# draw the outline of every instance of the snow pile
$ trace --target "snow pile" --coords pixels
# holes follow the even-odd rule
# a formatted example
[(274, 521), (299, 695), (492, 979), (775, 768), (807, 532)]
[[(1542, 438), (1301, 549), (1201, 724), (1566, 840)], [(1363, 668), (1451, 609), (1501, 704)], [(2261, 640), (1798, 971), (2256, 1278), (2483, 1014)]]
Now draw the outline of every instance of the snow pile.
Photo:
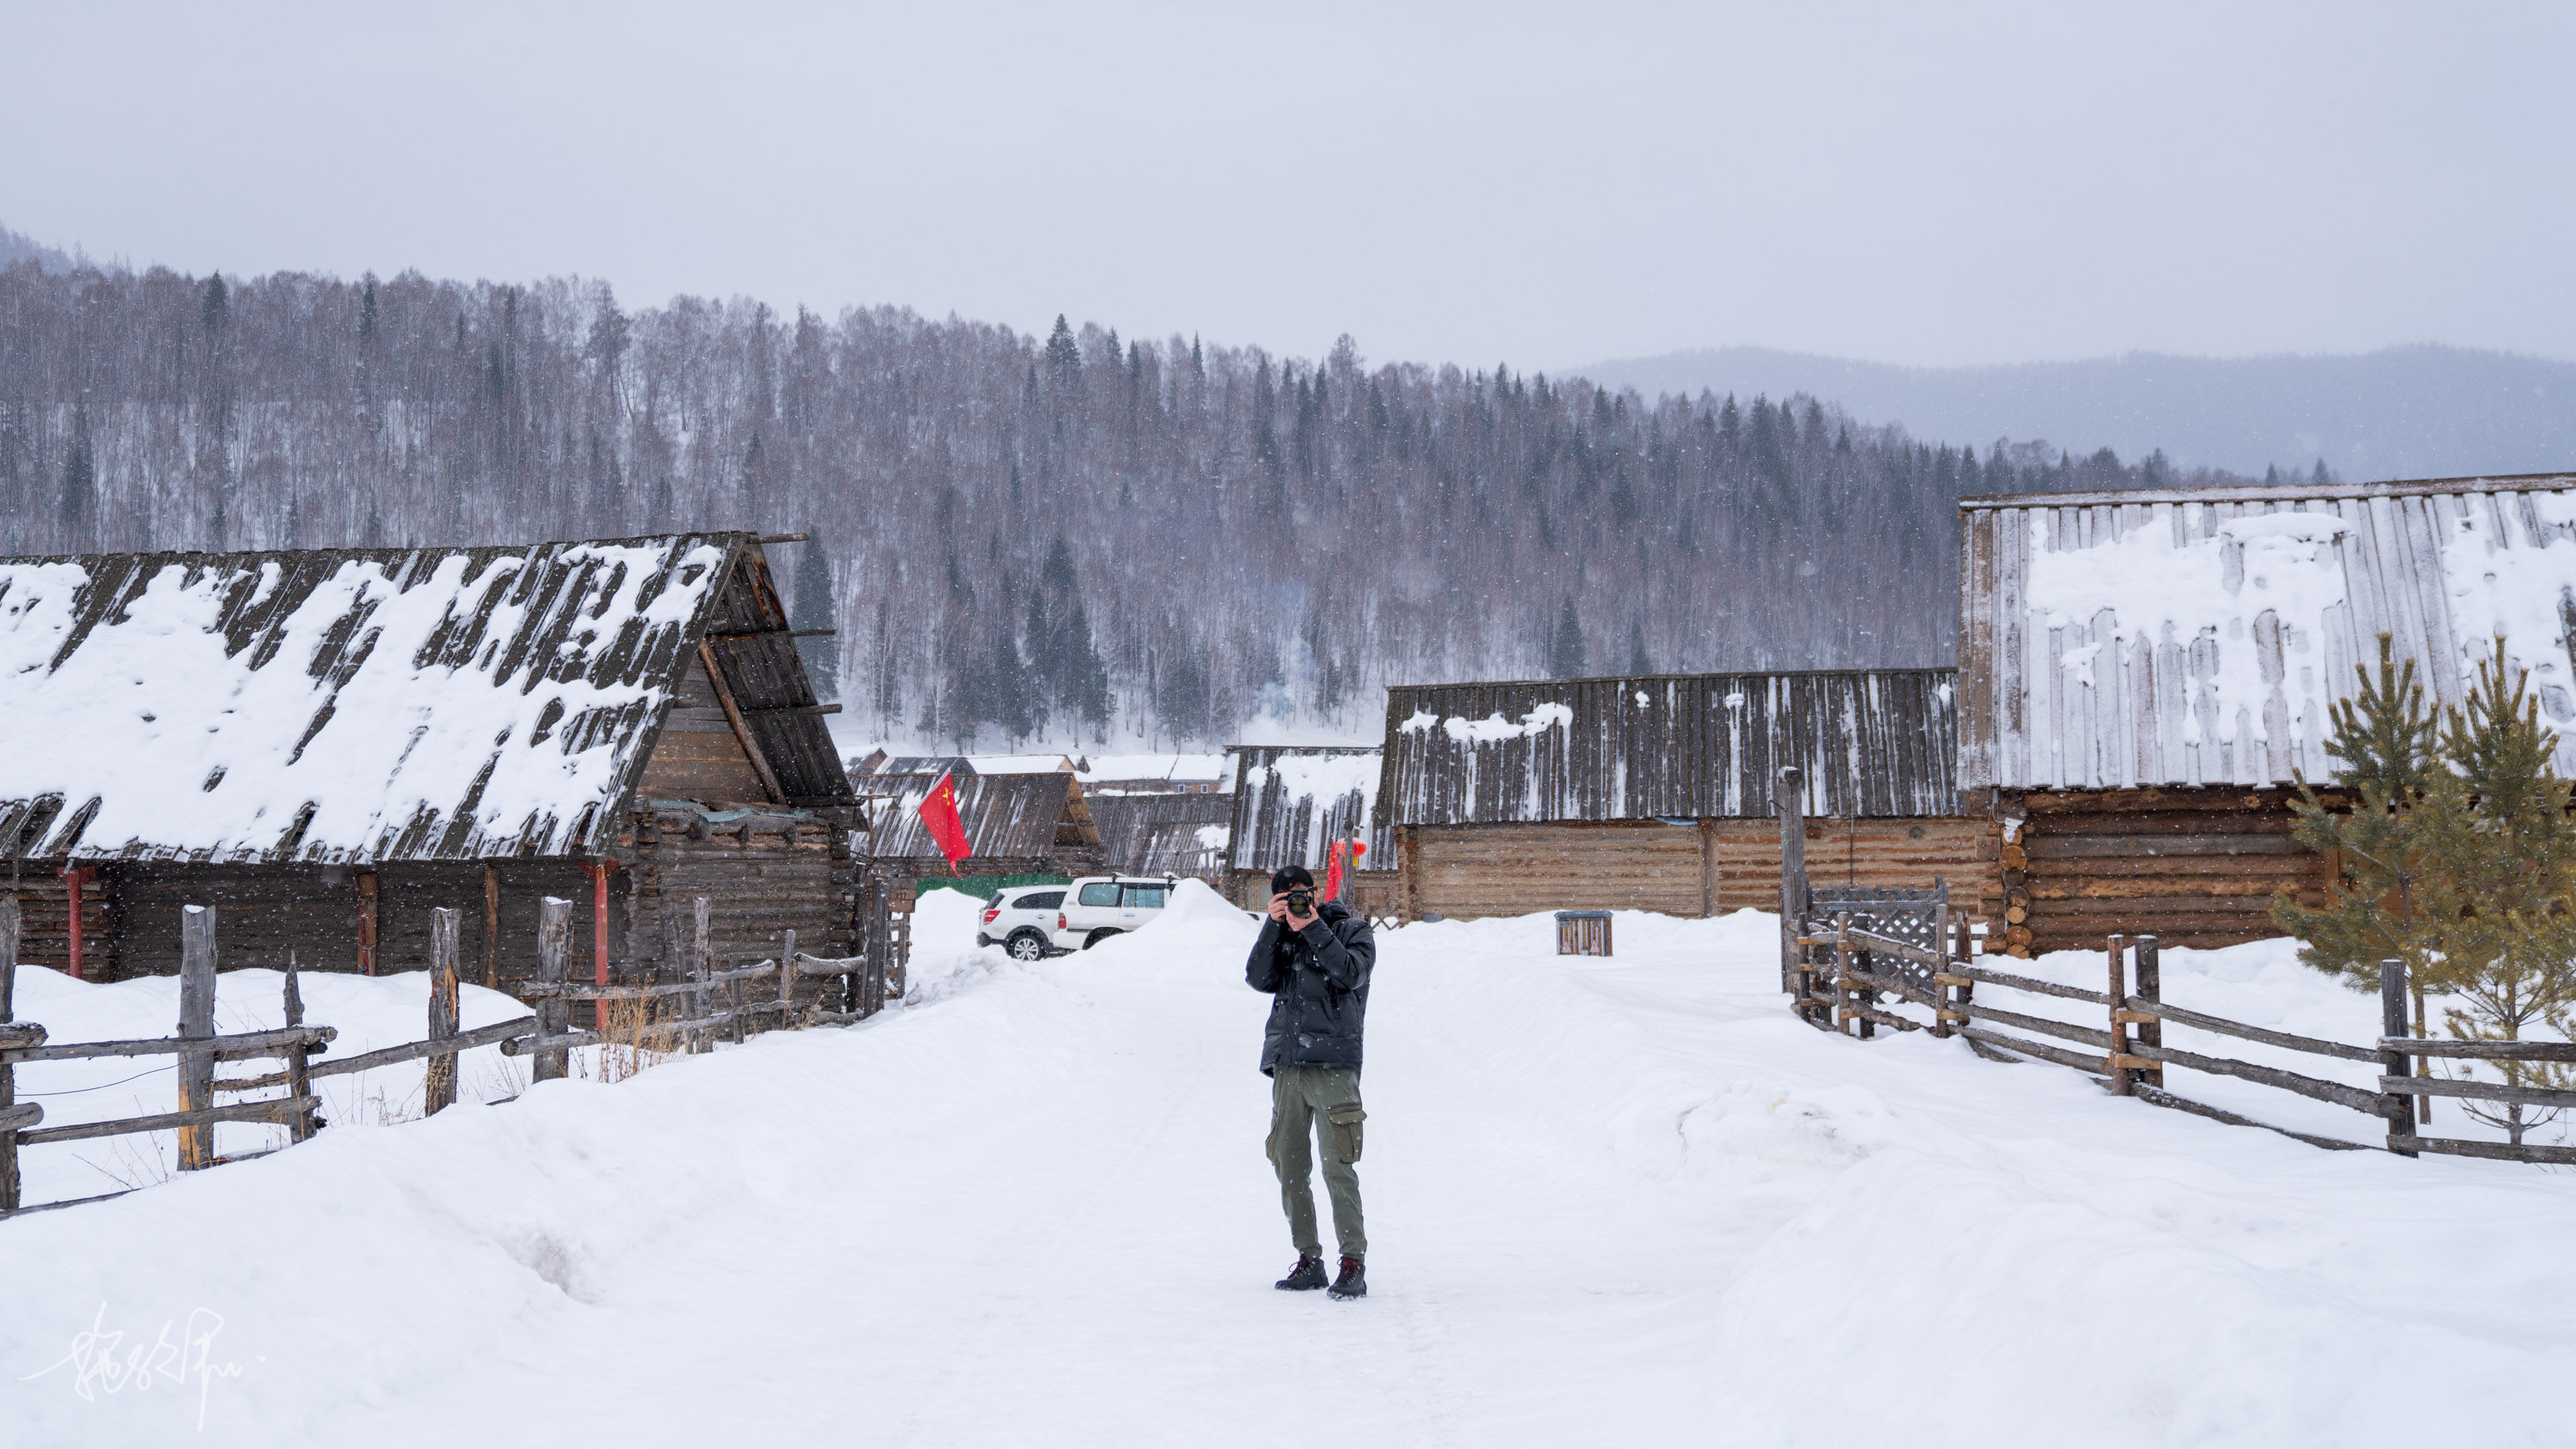
[[(612, 1086), (572, 1080), (391, 1130), (347, 1133), (104, 1204), (0, 1224), (0, 1422), (27, 1444), (160, 1445), (201, 1421), (204, 1443), (445, 1445), (492, 1431), (574, 1443), (889, 1441), (908, 1444), (1619, 1445), (2322, 1445), (2563, 1441), (2576, 1211), (2566, 1175), (2503, 1164), (2336, 1153), (2107, 1096), (2067, 1069), (1991, 1063), (1921, 1033), (1864, 1043), (1810, 1031), (1782, 1008), (1772, 917), (1684, 921), (1620, 912), (1616, 958), (1557, 958), (1547, 918), (1418, 924), (1380, 935), (1365, 1072), (1371, 1299), (1351, 1305), (1270, 1289), (1291, 1254), (1261, 1143), (1270, 1094), (1255, 1065), (1267, 1002), (1240, 979), (1254, 923), (1193, 884), (1154, 925), (1076, 955), (1028, 965), (948, 943), (971, 919), (922, 920), (915, 969), (954, 987), (852, 1030), (773, 1034)], [(206, 1346), (157, 1393), (80, 1393), (74, 1337), (97, 1326), (147, 1344), (164, 1323)], [(2279, 963), (2268, 947), (2166, 969), (2258, 995)]]
[[(0, 563), (0, 671), (11, 707), (0, 713), (0, 802), (61, 797), (60, 832), (93, 797), (100, 802), (75, 854), (108, 859), (134, 844), (250, 860), (280, 848), (309, 807), (298, 850), (305, 858), (375, 858), (418, 819), (470, 820), (476, 833), (511, 843), (530, 830), (549, 848), (565, 848), (585, 806), (607, 804), (644, 734), (634, 726), (665, 698), (668, 679), (640, 664), (701, 611), (719, 578), (722, 548), (676, 540), (648, 544), (553, 546), (473, 571), (465, 552), (346, 559), (263, 626), (251, 624), (280, 584), (280, 563), (195, 570), (171, 562), (69, 650), (89, 572), (77, 563)], [(530, 569), (560, 577), (560, 587), (534, 587)], [(632, 652), (613, 672), (602, 658), (621, 645)], [(435, 663), (464, 651), (470, 665)], [(563, 633), (551, 652), (530, 646)]]
[(1398, 727), (1408, 732), (1423, 733), (1437, 727), (1453, 741), (1470, 744), (1484, 744), (1516, 738), (1533, 738), (1549, 730), (1570, 725), (1574, 716), (1570, 706), (1556, 702), (1542, 702), (1516, 721), (1506, 719), (1499, 711), (1482, 719), (1443, 717), (1429, 711), (1418, 711)]

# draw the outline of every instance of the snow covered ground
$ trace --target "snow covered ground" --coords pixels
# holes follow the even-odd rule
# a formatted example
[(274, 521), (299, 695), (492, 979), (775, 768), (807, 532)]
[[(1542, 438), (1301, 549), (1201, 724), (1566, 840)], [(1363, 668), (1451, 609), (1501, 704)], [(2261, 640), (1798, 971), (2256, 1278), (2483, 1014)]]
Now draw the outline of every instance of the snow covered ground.
[[(1769, 916), (1686, 922), (1622, 913), (1614, 959), (1556, 958), (1545, 919), (1416, 924), (1382, 937), (1366, 1073), (1372, 1297), (1350, 1305), (1270, 1289), (1292, 1256), (1262, 1148), (1268, 1093), (1253, 1065), (1266, 1001), (1240, 983), (1252, 923), (1194, 889), (1154, 926), (1089, 953), (1027, 966), (969, 948), (971, 900), (925, 895), (913, 1001), (864, 1027), (773, 1035), (611, 1085), (575, 1079), (402, 1126), (327, 1131), (314, 1143), (100, 1204), (0, 1223), (0, 1444), (450, 1444), (482, 1440), (638, 1444), (2030, 1445), (2568, 1443), (2565, 1366), (2576, 1359), (2576, 1176), (2511, 1165), (2332, 1152), (2107, 1096), (2064, 1068), (1994, 1064), (1918, 1034), (1860, 1044), (1811, 1032), (1781, 1006)], [(77, 1337), (104, 1331), (123, 1363), (167, 1328), (163, 1367), (120, 1377)], [(2274, 969), (2253, 947), (2211, 956), (2210, 982)]]

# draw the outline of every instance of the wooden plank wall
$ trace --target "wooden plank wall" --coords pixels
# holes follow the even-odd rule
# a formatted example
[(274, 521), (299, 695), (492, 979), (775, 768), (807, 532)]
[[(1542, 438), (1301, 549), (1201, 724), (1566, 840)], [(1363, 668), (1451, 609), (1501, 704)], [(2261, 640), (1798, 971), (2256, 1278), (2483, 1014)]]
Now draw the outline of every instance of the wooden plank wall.
[(766, 801), (767, 795), (700, 662), (691, 662), (682, 676), (671, 709), (636, 790), (638, 803), (657, 799), (686, 800), (727, 804)]
[[(1686, 917), (1779, 906), (1780, 856), (1777, 821), (1713, 820), (1681, 826), (1633, 823), (1417, 827), (1412, 834), (1406, 890), (1411, 913), (1470, 918), (1561, 909), (1639, 909)], [(1999, 900), (1993, 826), (1971, 816), (1922, 819), (1810, 820), (1807, 828), (1810, 877), (1869, 886), (1928, 887), (1936, 876), (1949, 880), (1962, 907), (1974, 912)]]
[(2031, 793), (2006, 797), (2007, 807), (2028, 811), (2017, 848), (2003, 852), (2014, 908), (2027, 918), (2009, 922), (2005, 940), (2012, 955), (2100, 947), (2108, 934), (2157, 934), (2162, 944), (2213, 948), (2280, 935), (2269, 914), (2275, 890), (2289, 889), (2310, 904), (2321, 904), (2332, 873), (2330, 861), (2293, 840), (2287, 790), (2201, 789)]

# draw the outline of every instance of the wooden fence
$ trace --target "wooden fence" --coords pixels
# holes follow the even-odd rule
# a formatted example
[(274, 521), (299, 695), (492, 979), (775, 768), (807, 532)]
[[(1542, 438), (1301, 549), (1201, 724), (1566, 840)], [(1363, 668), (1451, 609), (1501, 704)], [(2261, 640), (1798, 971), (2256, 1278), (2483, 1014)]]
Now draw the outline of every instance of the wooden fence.
[[(2379, 1145), (2286, 1129), (2178, 1095), (2165, 1084), (2167, 1066), (2224, 1076), (2350, 1110), (2381, 1124), (2386, 1150), (2408, 1156), (2431, 1153), (2536, 1163), (2576, 1164), (2576, 1147), (2432, 1137), (2418, 1133), (2416, 1102), (2431, 1097), (2553, 1108), (2576, 1107), (2576, 1091), (2419, 1074), (2418, 1063), (2429, 1060), (2576, 1063), (2576, 1043), (2425, 1040), (2408, 1035), (2408, 983), (2402, 961), (2381, 962), (2382, 1036), (2366, 1044), (2341, 1043), (2238, 1022), (2164, 1001), (2157, 937), (2107, 936), (2102, 989), (2097, 990), (1991, 969), (1983, 952), (1983, 930), (1952, 914), (1943, 885), (1922, 891), (1819, 890), (1809, 883), (1784, 837), (1784, 981), (1794, 1014), (1820, 1028), (1868, 1039), (1880, 1028), (1966, 1039), (1982, 1056), (2045, 1061), (2087, 1072), (2114, 1093), (2236, 1125), (2263, 1127), (2327, 1149), (2361, 1149)], [(2373, 1087), (2362, 1087), (2229, 1056), (2211, 1056), (2170, 1046), (2163, 1039), (2167, 1024), (2298, 1053), (2379, 1068)], [(1997, 992), (2081, 1003), (2101, 1011), (2099, 1028), (2007, 1008), (1993, 1000)], [(1905, 1015), (1904, 1007), (1920, 1008), (1929, 1019)]]
[[(879, 910), (861, 956), (825, 959), (797, 952), (795, 931), (784, 932), (781, 958), (719, 970), (710, 949), (710, 901), (696, 897), (684, 953), (689, 975), (681, 982), (602, 986), (568, 979), (571, 901), (547, 896), (539, 908), (539, 980), (524, 993), (536, 998), (535, 1012), (470, 1030), (459, 1029), (458, 910), (432, 911), (430, 988), (425, 1038), (349, 1057), (316, 1062), (338, 1035), (334, 1027), (304, 1024), (298, 972), (291, 954), (283, 981), (283, 1028), (219, 1036), (213, 1029), (217, 971), (215, 908), (193, 905), (182, 908), (181, 1015), (173, 1037), (52, 1044), (43, 1025), (15, 1021), (13, 1000), (21, 913), (16, 897), (0, 897), (0, 1216), (121, 1197), (123, 1191), (30, 1206), (23, 1203), (20, 1155), (29, 1146), (176, 1130), (181, 1171), (201, 1170), (231, 1159), (214, 1154), (213, 1127), (230, 1121), (284, 1125), (292, 1145), (325, 1127), (313, 1081), (424, 1059), (423, 1116), (433, 1115), (457, 1102), (457, 1054), (496, 1044), (505, 1056), (532, 1056), (531, 1077), (539, 1081), (565, 1077), (572, 1048), (620, 1043), (646, 1050), (712, 1051), (717, 1040), (739, 1041), (768, 1028), (854, 1023), (882, 1010), (906, 940)], [(154, 1054), (178, 1057), (177, 1111), (45, 1129), (42, 1104), (17, 1101), (16, 1067), (24, 1063)], [(842, 985), (839, 1007), (795, 1007), (796, 980), (837, 977)], [(245, 1077), (218, 1077), (219, 1062), (280, 1060), (282, 1069)], [(613, 1002), (629, 1004), (633, 1029), (615, 1036), (607, 1029)], [(282, 1089), (285, 1095), (222, 1105), (217, 1095)], [(571, 1003), (593, 1002), (592, 1028), (572, 1027)], [(775, 978), (775, 996), (752, 995), (747, 986)], [(659, 1019), (675, 1003), (680, 1015)]]

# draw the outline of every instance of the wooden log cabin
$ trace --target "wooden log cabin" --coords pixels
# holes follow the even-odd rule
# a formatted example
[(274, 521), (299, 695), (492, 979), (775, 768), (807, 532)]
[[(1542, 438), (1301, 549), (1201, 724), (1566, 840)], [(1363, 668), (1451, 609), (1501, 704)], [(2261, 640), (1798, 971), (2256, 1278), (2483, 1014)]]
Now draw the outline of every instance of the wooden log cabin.
[(1560, 909), (1638, 909), (1692, 917), (1779, 905), (1781, 854), (1775, 787), (1782, 766), (1802, 769), (1808, 874), (1817, 884), (1923, 887), (1942, 876), (1964, 904), (1989, 890), (1997, 848), (1989, 822), (1962, 810), (1955, 784), (1954, 671), (1919, 670), (1673, 675), (1394, 687), (1390, 694), (1377, 819), (1394, 830), (1407, 916), (1475, 917)]
[(720, 956), (771, 952), (785, 927), (815, 954), (846, 954), (853, 939), (854, 837), (865, 824), (805, 675), (758, 536), (738, 532), (524, 546), (98, 555), (0, 560), (0, 843), (28, 923), (22, 959), (103, 980), (176, 971), (181, 904), (216, 905), (223, 964), (381, 973), (425, 969), (432, 907), (461, 909), (468, 976), (505, 989), (536, 971), (536, 904), (547, 894), (575, 901), (578, 960), (639, 977), (667, 968), (671, 930), (707, 895)]
[(1375, 807), (1382, 774), (1382, 751), (1375, 747), (1237, 745), (1230, 748), (1230, 772), (1236, 783), (1226, 847), (1226, 870), (1232, 898), (1249, 909), (1266, 909), (1272, 872), (1292, 865), (1308, 868), (1319, 884), (1327, 880), (1330, 842), (1358, 839), (1368, 846), (1344, 884), (1344, 904), (1366, 916), (1382, 917), (1402, 912), (1393, 832), (1377, 821)]
[(2295, 780), (2329, 781), (2336, 765), (2323, 748), (2333, 702), (2354, 692), (2357, 666), (2375, 666), (2382, 633), (2438, 703), (2457, 703), (2499, 635), (2530, 678), (2548, 724), (2561, 731), (2558, 770), (2576, 775), (2576, 682), (2568, 643), (2576, 586), (2576, 474), (2380, 483), (1985, 497), (1962, 500), (1960, 788), (2011, 836), (2001, 852), (2007, 948), (2016, 954), (2097, 946), (2108, 933), (2156, 933), (2165, 943), (2214, 947), (2278, 934), (2268, 913), (2276, 891), (2318, 901), (2334, 867), (2289, 836)]

